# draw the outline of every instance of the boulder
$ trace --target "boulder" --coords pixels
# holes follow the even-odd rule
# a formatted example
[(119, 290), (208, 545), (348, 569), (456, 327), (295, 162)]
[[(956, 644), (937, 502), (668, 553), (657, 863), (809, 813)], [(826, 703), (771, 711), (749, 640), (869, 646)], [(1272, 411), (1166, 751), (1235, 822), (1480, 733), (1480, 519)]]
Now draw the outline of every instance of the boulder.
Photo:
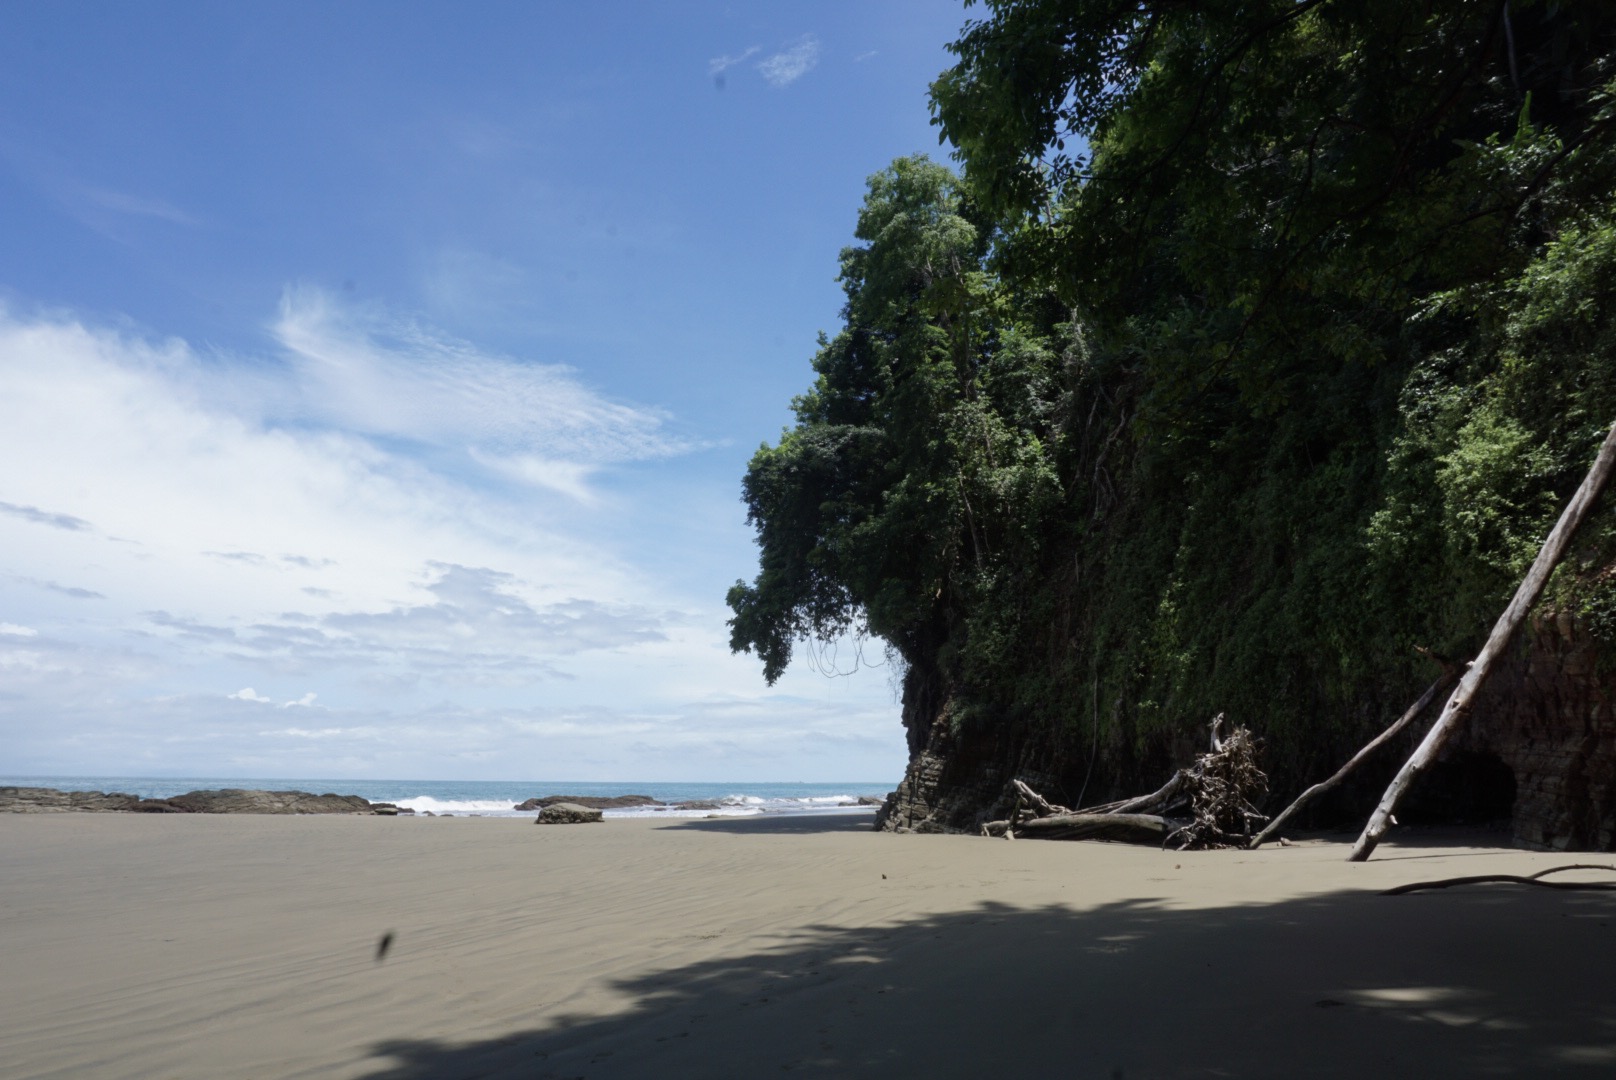
[(597, 822), (603, 820), (603, 810), (567, 802), (557, 802), (543, 807), (536, 819), (536, 824), (567, 824)]
[(646, 795), (631, 794), (611, 797), (555, 795), (538, 798), (531, 798), (513, 807), (520, 811), (531, 811), (562, 803), (566, 803), (583, 807), (597, 809), (611, 809), (652, 805), (657, 804), (658, 800)]

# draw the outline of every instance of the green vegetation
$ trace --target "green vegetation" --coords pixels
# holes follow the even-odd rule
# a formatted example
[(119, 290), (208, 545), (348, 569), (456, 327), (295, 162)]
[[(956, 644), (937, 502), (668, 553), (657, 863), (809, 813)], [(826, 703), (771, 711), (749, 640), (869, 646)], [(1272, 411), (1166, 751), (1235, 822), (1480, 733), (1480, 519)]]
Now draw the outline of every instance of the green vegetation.
[[(1223, 711), (1267, 737), (1277, 782), (1289, 787), (1404, 707), (1433, 672), (1412, 646), (1463, 656), (1477, 647), (1616, 415), (1616, 12), (1609, 4), (1374, 0), (1232, 2), (992, 0), (952, 47), (959, 62), (932, 85), (933, 114), (963, 167), (959, 175), (922, 157), (899, 160), (875, 176), (841, 265), (844, 328), (819, 344), (814, 386), (794, 402), (797, 424), (754, 456), (743, 487), (762, 550), (760, 576), (731, 590), (733, 648), (758, 653), (772, 682), (802, 641), (864, 631), (884, 639), (906, 664), (912, 746), (940, 707), (957, 727), (1013, 724), (1084, 765), (1091, 737), (1112, 777)], [(1547, 601), (1616, 642), (1616, 515), (1601, 511)]]

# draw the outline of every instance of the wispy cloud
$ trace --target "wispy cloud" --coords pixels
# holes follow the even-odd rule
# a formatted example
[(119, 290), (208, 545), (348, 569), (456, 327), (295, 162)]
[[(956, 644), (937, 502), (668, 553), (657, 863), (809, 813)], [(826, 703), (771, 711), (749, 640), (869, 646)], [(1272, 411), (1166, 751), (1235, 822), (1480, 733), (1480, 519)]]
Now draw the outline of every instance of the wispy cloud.
[(756, 65), (757, 69), (770, 84), (778, 88), (790, 85), (805, 75), (817, 65), (821, 51), (818, 39), (812, 35), (806, 35), (798, 43), (787, 49), (769, 56)]
[(343, 611), (321, 614), (289, 613), (247, 625), (197, 619), (160, 611), (146, 612), (146, 620), (162, 638), (177, 645), (292, 675), (347, 669), (417, 682), (423, 679), (450, 686), (520, 686), (567, 676), (557, 661), (581, 653), (618, 650), (665, 641), (678, 616), (639, 605), (576, 598), (538, 605), (525, 596), (523, 583), (510, 574), (484, 568), (434, 564), (425, 590), (431, 599), (424, 603), (397, 605), (381, 611)]
[(761, 51), (760, 46), (750, 46), (739, 54), (716, 57), (709, 61), (709, 76), (716, 77), (744, 62)]
[(54, 582), (37, 582), (41, 587), (50, 591), (76, 599), (106, 599), (104, 594), (85, 588), (73, 586), (64, 586)]
[(587, 497), (586, 478), (605, 466), (684, 453), (691, 446), (667, 433), (668, 417), (660, 411), (612, 401), (585, 386), (567, 366), (489, 354), (409, 320), (390, 317), (383, 312), (342, 308), (321, 291), (293, 288), (285, 296), (273, 331), (289, 353), (306, 414), (348, 431), (404, 439), (469, 453), (476, 461), (518, 478), (576, 497)]
[(103, 188), (85, 187), (80, 190), (84, 200), (95, 207), (128, 215), (153, 218), (183, 225), (192, 226), (199, 224), (197, 219), (164, 200), (139, 196)]
[(0, 512), (30, 522), (70, 531), (85, 531), (94, 529), (90, 522), (72, 515), (45, 511), (33, 506), (18, 505), (0, 501)]

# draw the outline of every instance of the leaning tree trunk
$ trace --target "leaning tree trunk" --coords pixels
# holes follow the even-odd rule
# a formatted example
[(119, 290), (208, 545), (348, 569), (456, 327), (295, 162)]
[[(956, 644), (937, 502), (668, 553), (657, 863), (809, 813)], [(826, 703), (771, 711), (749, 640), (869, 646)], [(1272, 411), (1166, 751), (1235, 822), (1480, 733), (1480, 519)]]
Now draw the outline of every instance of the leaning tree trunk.
[(1543, 545), (1532, 566), (1483, 647), (1447, 703), (1439, 719), (1390, 784), (1349, 855), (1350, 861), (1366, 861), (1392, 822), (1393, 810), (1408, 787), (1435, 759), (1438, 753), (1467, 717), (1474, 698), (1497, 659), (1539, 596), (1577, 529), (1606, 484), (1616, 462), (1616, 424), (1612, 425), (1588, 474)]

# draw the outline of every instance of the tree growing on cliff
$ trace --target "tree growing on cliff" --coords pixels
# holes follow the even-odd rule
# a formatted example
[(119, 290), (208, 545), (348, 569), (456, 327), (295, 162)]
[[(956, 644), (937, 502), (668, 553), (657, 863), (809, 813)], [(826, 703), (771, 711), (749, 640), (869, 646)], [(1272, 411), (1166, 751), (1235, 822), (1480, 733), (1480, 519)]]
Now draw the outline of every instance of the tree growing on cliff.
[[(952, 47), (959, 61), (932, 86), (934, 114), (964, 173), (909, 158), (875, 178), (844, 263), (845, 328), (820, 346), (815, 387), (797, 402), (797, 425), (754, 458), (744, 488), (762, 552), (758, 580), (731, 590), (733, 646), (758, 652), (773, 679), (799, 639), (864, 627), (894, 644), (912, 666), (911, 744), (945, 710), (954, 739), (986, 728), (1029, 735), (994, 743), (1048, 775), (1087, 774), (1099, 753), (1098, 784), (1135, 785), (1212, 713), (1223, 709), (1269, 737), (1280, 794), (1399, 710), (1425, 680), (1410, 644), (1461, 654), (1473, 645), (1586, 463), (1616, 407), (1609, 297), (1616, 142), (1616, 10), (1605, 4), (1275, 0), (1207, 3), (992, 0)], [(1591, 614), (1616, 610), (1606, 577), (1566, 575), (1555, 600)], [(1588, 567), (1613, 550), (1609, 520), (1593, 528)]]

